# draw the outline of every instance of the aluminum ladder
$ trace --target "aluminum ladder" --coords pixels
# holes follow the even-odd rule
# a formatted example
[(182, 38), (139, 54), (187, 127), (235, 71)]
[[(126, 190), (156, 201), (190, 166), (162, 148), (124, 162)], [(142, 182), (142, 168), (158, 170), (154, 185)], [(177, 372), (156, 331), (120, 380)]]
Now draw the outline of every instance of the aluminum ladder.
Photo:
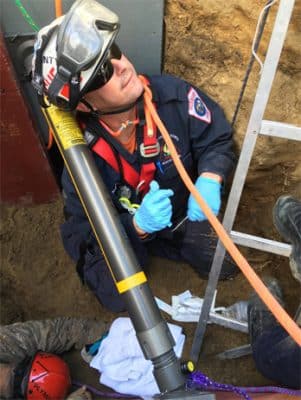
[[(301, 141), (301, 128), (294, 125), (273, 121), (263, 120), (263, 116), (266, 108), (286, 35), (294, 5), (294, 0), (280, 0), (280, 1), (273, 29), (254, 101), (253, 106), (233, 181), (227, 202), (226, 208), (222, 223), (225, 229), (236, 244), (288, 257), (291, 251), (291, 246), (283, 243), (235, 231), (232, 230), (243, 188), (246, 178), (258, 135), (264, 135)], [(226, 251), (222, 243), (219, 240), (215, 253), (206, 289), (201, 314), (195, 332), (190, 355), (191, 359), (196, 362), (198, 359), (206, 328), (210, 315), (210, 310), (216, 290), (221, 269)], [(234, 320), (230, 323), (228, 322), (226, 326), (237, 330), (241, 330), (241, 326)]]

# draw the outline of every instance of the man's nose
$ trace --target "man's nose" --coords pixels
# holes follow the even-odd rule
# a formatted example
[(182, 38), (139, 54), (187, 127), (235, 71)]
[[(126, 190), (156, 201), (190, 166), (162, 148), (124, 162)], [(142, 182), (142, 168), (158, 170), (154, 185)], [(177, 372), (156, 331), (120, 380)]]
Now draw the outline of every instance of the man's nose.
[(118, 74), (122, 73), (126, 68), (126, 64), (123, 57), (120, 58), (122, 59), (112, 59), (110, 60), (114, 69), (115, 73)]

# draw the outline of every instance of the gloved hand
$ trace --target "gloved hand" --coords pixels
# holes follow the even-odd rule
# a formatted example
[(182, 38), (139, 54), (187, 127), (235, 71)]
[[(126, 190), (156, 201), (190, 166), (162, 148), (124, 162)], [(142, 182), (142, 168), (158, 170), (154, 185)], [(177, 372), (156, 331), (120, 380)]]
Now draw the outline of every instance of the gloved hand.
[[(218, 181), (208, 177), (203, 176), (199, 176), (195, 184), (196, 188), (209, 207), (210, 207), (214, 214), (217, 215), (219, 211), (221, 203), (221, 197), (220, 193), (221, 189), (221, 185)], [(187, 216), (190, 221), (201, 221), (207, 219), (207, 218), (196, 201), (191, 194), (188, 201), (188, 207)]]
[(160, 189), (158, 184), (155, 180), (150, 183), (150, 190), (145, 196), (139, 208), (136, 212), (134, 216), (134, 223), (143, 231), (147, 233), (152, 233), (163, 229), (168, 226), (171, 226), (172, 208), (170, 197), (175, 193), (170, 189)]

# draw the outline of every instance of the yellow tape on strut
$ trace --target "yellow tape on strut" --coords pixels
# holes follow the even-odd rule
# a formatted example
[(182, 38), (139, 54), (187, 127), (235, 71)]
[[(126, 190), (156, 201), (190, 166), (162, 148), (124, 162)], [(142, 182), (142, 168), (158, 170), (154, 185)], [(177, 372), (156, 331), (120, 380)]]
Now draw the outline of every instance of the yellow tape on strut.
[(51, 121), (55, 128), (59, 133), (59, 139), (64, 150), (66, 150), (73, 146), (77, 145), (86, 144), (83, 137), (83, 134), (79, 127), (75, 122), (74, 117), (70, 112), (63, 111), (53, 106), (47, 107), (47, 112), (51, 118)]
[(121, 281), (115, 283), (119, 293), (121, 294), (137, 286), (146, 282), (147, 282), (147, 279), (143, 271), (141, 271)]

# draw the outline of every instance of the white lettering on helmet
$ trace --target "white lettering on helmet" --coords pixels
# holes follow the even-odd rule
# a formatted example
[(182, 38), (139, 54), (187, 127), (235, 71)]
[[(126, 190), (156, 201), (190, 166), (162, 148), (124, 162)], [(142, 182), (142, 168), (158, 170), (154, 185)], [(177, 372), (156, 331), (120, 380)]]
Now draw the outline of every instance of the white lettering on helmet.
[(55, 57), (51, 56), (47, 56), (43, 55), (42, 58), (42, 63), (45, 64), (53, 64), (53, 61), (55, 61)]

